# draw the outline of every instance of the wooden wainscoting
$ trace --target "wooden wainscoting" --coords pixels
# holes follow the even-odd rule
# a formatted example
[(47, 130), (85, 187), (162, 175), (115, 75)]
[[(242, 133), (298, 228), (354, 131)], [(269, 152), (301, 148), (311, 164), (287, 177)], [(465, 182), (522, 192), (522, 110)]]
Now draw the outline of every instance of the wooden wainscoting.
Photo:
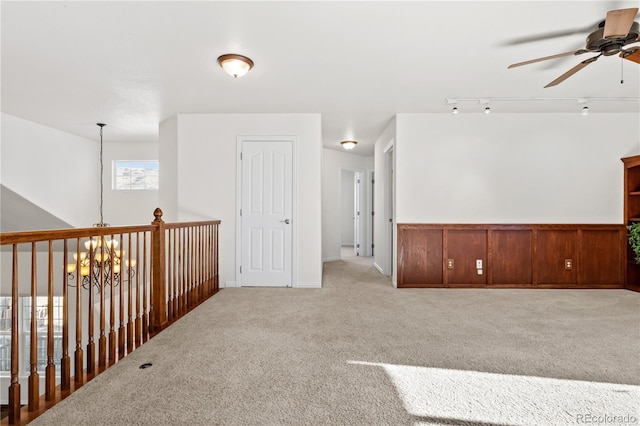
[[(398, 224), (398, 287), (475, 287), (548, 288), (624, 288), (625, 277), (626, 229), (623, 225), (601, 225), (579, 224), (574, 225), (526, 224), (502, 225), (468, 224)], [(478, 259), (483, 267), (478, 269)]]

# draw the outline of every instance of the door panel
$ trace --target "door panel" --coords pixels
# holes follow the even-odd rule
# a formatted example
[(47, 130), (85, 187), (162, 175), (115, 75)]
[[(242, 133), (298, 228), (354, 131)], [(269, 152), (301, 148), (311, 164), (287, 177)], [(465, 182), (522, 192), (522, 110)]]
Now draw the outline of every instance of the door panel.
[(479, 275), (476, 266), (476, 260), (482, 260), (484, 269), (486, 268), (487, 252), (487, 232), (484, 230), (450, 230), (448, 233), (448, 252), (446, 262), (450, 260), (453, 262), (453, 267), (447, 270), (448, 284), (486, 284), (486, 274), (485, 269), (482, 270), (482, 275)]
[[(573, 285), (577, 284), (577, 276), (576, 272), (577, 260), (577, 231), (552, 230), (546, 231), (540, 230), (537, 234), (537, 256), (538, 284), (560, 284)], [(571, 259), (573, 265), (571, 269), (565, 268), (565, 260)]]
[(584, 230), (582, 240), (582, 251), (583, 255), (581, 264), (582, 276), (581, 283), (589, 285), (594, 284), (624, 284), (624, 275), (622, 269), (616, 266), (625, 263), (624, 252), (621, 247), (620, 231), (610, 230), (593, 230), (595, 231)]
[(492, 274), (494, 284), (532, 284), (532, 230), (494, 230), (492, 233)]
[(292, 173), (292, 143), (288, 141), (242, 141), (241, 178), (241, 267), (240, 282), (242, 286), (291, 286), (292, 280), (292, 200), (293, 196)]
[(398, 264), (398, 268), (399, 282), (407, 286), (425, 284), (443, 284), (443, 230), (419, 229), (413, 229), (411, 230), (402, 230), (398, 240), (399, 252), (400, 260)]

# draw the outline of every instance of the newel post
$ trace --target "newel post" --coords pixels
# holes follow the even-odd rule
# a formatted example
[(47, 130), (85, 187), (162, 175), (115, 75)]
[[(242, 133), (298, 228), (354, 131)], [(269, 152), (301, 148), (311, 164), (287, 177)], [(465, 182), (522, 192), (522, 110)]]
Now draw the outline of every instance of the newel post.
[(163, 212), (160, 208), (156, 208), (154, 212), (155, 219), (152, 223), (154, 226), (151, 236), (151, 244), (152, 248), (151, 253), (151, 292), (150, 327), (152, 332), (156, 333), (163, 329), (168, 323), (167, 313), (166, 294), (165, 233), (165, 223), (162, 219)]

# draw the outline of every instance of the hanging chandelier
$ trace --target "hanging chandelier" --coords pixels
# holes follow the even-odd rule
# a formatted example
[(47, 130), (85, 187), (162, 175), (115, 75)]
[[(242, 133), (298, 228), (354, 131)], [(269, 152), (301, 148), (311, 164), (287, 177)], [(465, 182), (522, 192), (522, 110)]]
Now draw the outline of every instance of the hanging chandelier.
[[(102, 285), (107, 286), (112, 284), (116, 287), (120, 281), (120, 274), (124, 273), (122, 281), (126, 282), (135, 275), (136, 259), (123, 259), (127, 251), (118, 249), (119, 240), (113, 239), (109, 239), (105, 237), (99, 237), (90, 239), (84, 243), (87, 252), (80, 252), (80, 259), (78, 262), (78, 253), (72, 253), (76, 263), (71, 263), (67, 265), (67, 270), (70, 280), (75, 280), (77, 265), (80, 266), (81, 285), (87, 290), (92, 284), (99, 291)], [(75, 285), (69, 283), (70, 286), (75, 287)], [(124, 270), (122, 267), (124, 262)]]
[[(119, 241), (114, 238), (110, 239), (104, 236), (91, 238), (84, 243), (87, 252), (72, 253), (76, 263), (68, 263), (67, 272), (70, 281), (75, 280), (79, 273), (79, 282), (83, 288), (88, 289), (94, 285), (99, 292), (102, 286), (117, 286), (121, 281), (125, 282), (135, 275), (136, 260), (130, 258), (124, 259), (126, 251), (118, 249)], [(96, 123), (100, 128), (100, 208), (100, 221), (92, 226), (100, 228), (111, 226), (103, 221), (103, 194), (104, 190), (103, 179), (103, 129), (106, 124), (102, 123)], [(77, 286), (69, 283), (71, 287)]]

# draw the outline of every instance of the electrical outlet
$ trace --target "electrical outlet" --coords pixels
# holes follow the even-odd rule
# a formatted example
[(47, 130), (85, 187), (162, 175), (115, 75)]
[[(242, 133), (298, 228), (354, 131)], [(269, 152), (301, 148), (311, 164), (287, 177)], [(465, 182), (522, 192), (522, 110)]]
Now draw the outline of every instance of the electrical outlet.
[(454, 269), (454, 259), (448, 259), (447, 262), (447, 268), (450, 269)]
[(483, 264), (482, 259), (477, 259), (476, 262), (476, 269), (482, 270), (481, 269), (483, 268), (482, 264), (482, 262)]
[(572, 270), (572, 266), (573, 264), (572, 259), (565, 259), (565, 270)]
[(481, 269), (477, 269), (477, 274), (479, 275), (483, 275), (483, 270)]

